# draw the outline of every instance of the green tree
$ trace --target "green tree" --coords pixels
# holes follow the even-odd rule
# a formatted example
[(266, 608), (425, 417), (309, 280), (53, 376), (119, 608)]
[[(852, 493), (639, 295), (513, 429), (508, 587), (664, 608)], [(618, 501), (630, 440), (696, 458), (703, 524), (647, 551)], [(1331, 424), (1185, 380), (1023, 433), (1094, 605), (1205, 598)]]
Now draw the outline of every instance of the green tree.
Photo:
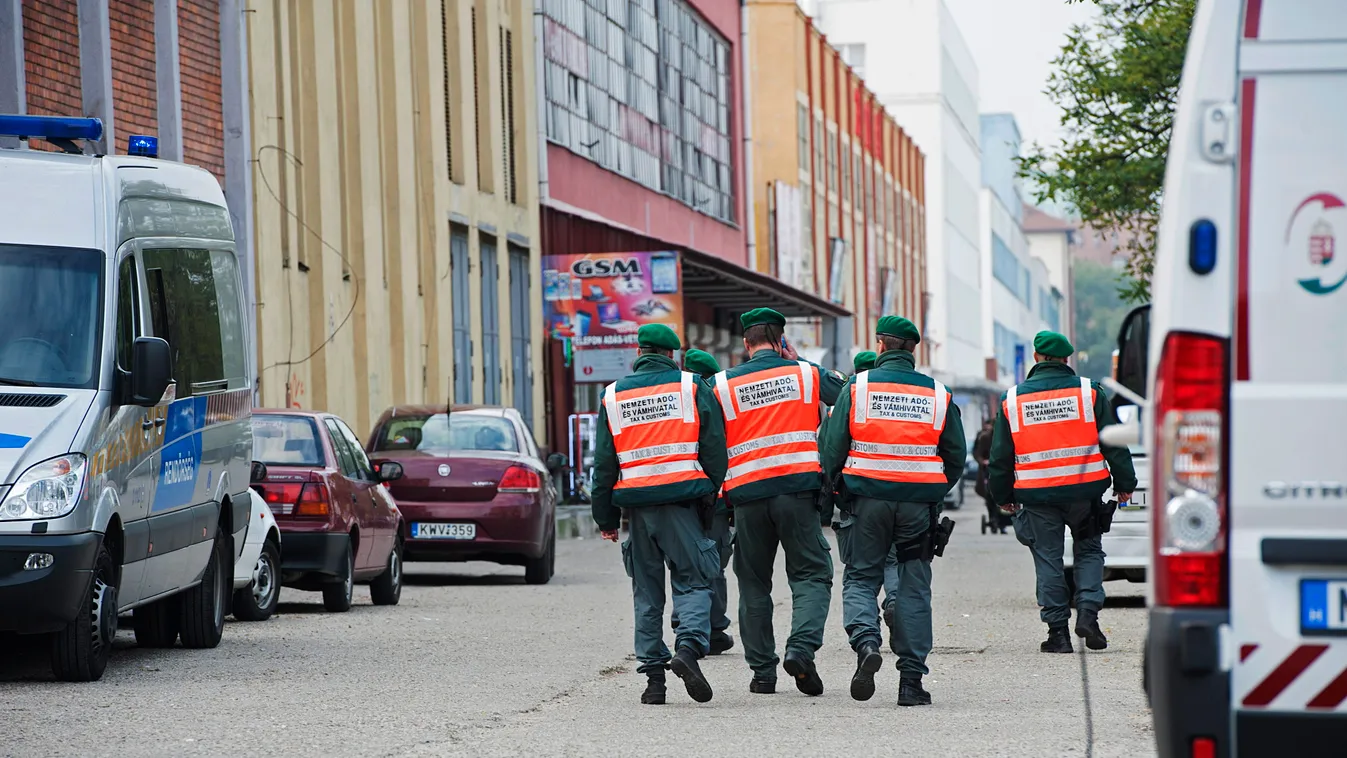
[(1020, 173), (1036, 185), (1038, 201), (1062, 201), (1074, 207), (1085, 224), (1100, 230), (1123, 229), (1133, 232), (1128, 247), (1127, 277), (1118, 283), (1127, 302), (1148, 301), (1166, 158), (1178, 95), (1182, 67), (1196, 0), (1094, 0), (1099, 12), (1095, 20), (1070, 30), (1045, 91), (1062, 110), (1061, 123), (1067, 133), (1061, 145), (1049, 148), (1035, 144), (1020, 162)]
[(1119, 275), (1115, 269), (1087, 260), (1074, 261), (1072, 272), (1072, 281), (1074, 309), (1074, 326), (1078, 374), (1098, 380), (1112, 375), (1112, 352), (1115, 348), (1119, 328), (1130, 307), (1124, 300), (1122, 293), (1135, 289), (1135, 283), (1125, 274)]

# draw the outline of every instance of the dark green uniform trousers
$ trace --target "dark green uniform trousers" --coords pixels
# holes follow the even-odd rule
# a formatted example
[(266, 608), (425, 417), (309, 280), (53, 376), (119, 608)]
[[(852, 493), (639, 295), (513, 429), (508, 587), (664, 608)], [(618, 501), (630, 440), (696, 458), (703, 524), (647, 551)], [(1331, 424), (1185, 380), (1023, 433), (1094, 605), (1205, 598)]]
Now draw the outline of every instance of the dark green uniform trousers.
[[(720, 567), (712, 582), (713, 596), (711, 610), (711, 632), (718, 632), (727, 629), (731, 623), (728, 613), (728, 590), (725, 570), (729, 565), (732, 554), (732, 528), (729, 523), (729, 515), (728, 511), (714, 513), (711, 530), (705, 535), (719, 545)], [(676, 607), (671, 615), (671, 624), (675, 629), (680, 625)]]
[[(1068, 526), (1072, 527), (1074, 537), (1081, 527), (1090, 521), (1094, 504), (1087, 500), (1063, 505), (1039, 505), (1025, 506), (1013, 516), (1012, 521), (1017, 539), (1030, 548), (1035, 564), (1037, 602), (1040, 606), (1040, 619), (1050, 627), (1067, 625), (1070, 618), (1070, 596), (1063, 563), (1065, 531)], [(1100, 611), (1104, 602), (1103, 577), (1105, 556), (1099, 534), (1086, 539), (1073, 539), (1074, 575), (1076, 590), (1075, 604), (1079, 610)]]
[(787, 577), (793, 598), (791, 633), (785, 645), (786, 653), (797, 652), (812, 660), (815, 652), (821, 647), (831, 596), (833, 569), (829, 546), (823, 534), (815, 492), (799, 492), (752, 501), (734, 507), (735, 533), (734, 564), (740, 591), (740, 630), (747, 662), (757, 678), (775, 680), (778, 662), (772, 622), (773, 610), (772, 583), (778, 544), (784, 552)]
[[(933, 644), (931, 604), (931, 562), (922, 560), (897, 561), (896, 546), (916, 540), (929, 531), (931, 504), (888, 501), (858, 496), (850, 506), (851, 513), (838, 530), (839, 547), (846, 566), (843, 575), (843, 621), (854, 650), (868, 644), (878, 649), (883, 645), (877, 601), (881, 586), (885, 586), (885, 603), (896, 605), (896, 626), (893, 641), (899, 672), (923, 675), (929, 672), (925, 663)], [(885, 571), (892, 560), (892, 570)]]
[(665, 569), (667, 564), (673, 594), (673, 606), (680, 619), (676, 634), (676, 648), (689, 647), (698, 657), (705, 656), (709, 646), (712, 581), (719, 569), (719, 544), (705, 537), (695, 504), (677, 504), (629, 508), (630, 536), (622, 545), (625, 568), (632, 579), (635, 619), (635, 650), (640, 674), (664, 667), (672, 657), (664, 641)]

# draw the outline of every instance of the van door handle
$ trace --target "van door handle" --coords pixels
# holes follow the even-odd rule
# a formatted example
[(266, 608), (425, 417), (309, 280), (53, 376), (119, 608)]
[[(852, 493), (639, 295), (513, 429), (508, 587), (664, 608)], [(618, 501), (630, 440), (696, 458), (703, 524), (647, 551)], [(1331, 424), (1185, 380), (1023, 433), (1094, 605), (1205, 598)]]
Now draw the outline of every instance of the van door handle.
[(142, 429), (147, 431), (151, 429), (156, 424), (151, 418), (147, 417), (142, 420)]
[(154, 421), (154, 426), (164, 426), (166, 423), (166, 417), (156, 417)]

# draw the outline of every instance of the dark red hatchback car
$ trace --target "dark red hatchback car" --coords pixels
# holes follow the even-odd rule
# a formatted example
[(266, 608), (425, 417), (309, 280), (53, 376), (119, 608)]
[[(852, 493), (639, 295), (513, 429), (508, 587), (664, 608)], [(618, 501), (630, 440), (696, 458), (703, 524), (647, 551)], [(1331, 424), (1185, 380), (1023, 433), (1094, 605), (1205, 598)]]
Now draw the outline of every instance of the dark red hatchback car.
[(523, 566), (528, 584), (546, 584), (555, 573), (556, 493), (548, 470), (564, 464), (564, 457), (554, 455), (545, 463), (528, 427), (513, 408), (457, 405), (447, 410), (442, 406), (400, 406), (387, 410), (376, 423), (366, 449), (379, 470), (389, 463), (401, 464), (402, 476), (388, 485), (403, 515), (404, 558), (408, 561), (457, 561), (480, 560)]
[(281, 584), (305, 591), (322, 591), (326, 610), (342, 613), (351, 607), (354, 583), (370, 583), (372, 599), (375, 605), (397, 605), (402, 587), (401, 513), (387, 490), (381, 484), (400, 476), (399, 466), (383, 466), (377, 473), (351, 429), (339, 418), (328, 414), (285, 410), (253, 410), (254, 457), (267, 465), (266, 478), (253, 486), (269, 504), (282, 535)]

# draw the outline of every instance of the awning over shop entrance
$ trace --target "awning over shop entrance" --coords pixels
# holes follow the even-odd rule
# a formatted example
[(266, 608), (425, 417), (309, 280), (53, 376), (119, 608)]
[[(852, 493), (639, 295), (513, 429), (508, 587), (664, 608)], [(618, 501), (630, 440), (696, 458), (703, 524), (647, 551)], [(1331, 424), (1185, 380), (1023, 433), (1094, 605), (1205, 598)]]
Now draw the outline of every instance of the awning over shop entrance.
[(781, 282), (768, 275), (746, 268), (711, 255), (685, 249), (682, 254), (683, 297), (720, 309), (737, 313), (760, 307), (770, 307), (788, 317), (813, 317), (846, 318), (852, 315), (845, 307)]

